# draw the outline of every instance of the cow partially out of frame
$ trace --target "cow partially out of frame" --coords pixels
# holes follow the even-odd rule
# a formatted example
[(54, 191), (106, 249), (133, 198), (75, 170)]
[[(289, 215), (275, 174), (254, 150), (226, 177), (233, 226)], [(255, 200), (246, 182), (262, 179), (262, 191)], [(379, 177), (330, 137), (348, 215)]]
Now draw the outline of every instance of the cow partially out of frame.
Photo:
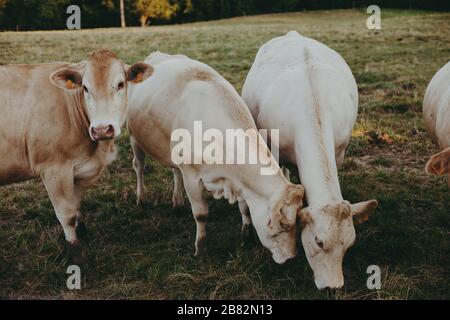
[(138, 63), (130, 67), (121, 62), (110, 50), (97, 50), (90, 55), (89, 59), (78, 64), (58, 63), (31, 65), (7, 65), (0, 68), (0, 185), (41, 178), (53, 205), (56, 215), (62, 226), (74, 263), (83, 263), (86, 259), (78, 239), (76, 229), (81, 226), (80, 204), (87, 188), (98, 180), (103, 170), (115, 159), (116, 153), (114, 139), (119, 136), (126, 117), (127, 107), (127, 82), (141, 82), (152, 74), (152, 68), (144, 63)]
[(423, 106), (424, 120), (428, 131), (433, 140), (439, 147), (441, 151), (431, 157), (426, 166), (426, 172), (438, 175), (446, 175), (449, 188), (450, 188), (450, 62), (448, 62), (432, 79), (426, 91)]

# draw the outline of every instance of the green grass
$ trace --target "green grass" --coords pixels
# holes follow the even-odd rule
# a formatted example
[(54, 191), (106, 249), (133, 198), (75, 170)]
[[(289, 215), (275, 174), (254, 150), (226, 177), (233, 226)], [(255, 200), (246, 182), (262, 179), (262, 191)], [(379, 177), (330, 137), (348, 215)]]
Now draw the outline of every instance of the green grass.
[[(240, 216), (237, 208), (221, 201), (210, 201), (211, 211), (208, 227), (208, 255), (201, 258), (194, 257), (195, 224), (189, 209), (175, 211), (171, 209), (172, 176), (169, 170), (148, 159), (146, 178), (149, 200), (143, 207), (135, 207), (135, 177), (131, 167), (131, 151), (126, 134), (118, 141), (120, 156), (98, 184), (87, 193), (83, 206), (90, 233), (85, 245), (91, 261), (83, 269), (82, 291), (73, 292), (66, 289), (66, 259), (61, 253), (60, 228), (43, 186), (38, 180), (0, 188), (0, 298), (121, 298), (266, 299), (408, 299), (450, 298), (450, 231), (449, 193), (444, 179), (426, 175), (423, 168), (430, 155), (436, 151), (425, 131), (421, 116), (422, 96), (432, 76), (450, 58), (450, 15), (429, 12), (383, 11), (382, 32), (372, 32), (365, 28), (366, 14), (359, 11), (338, 10), (258, 16), (184, 25), (147, 28), (86, 30), (78, 32), (60, 32), (0, 33), (0, 63), (36, 63), (54, 61), (80, 61), (90, 51), (99, 47), (112, 48), (127, 64), (142, 60), (154, 50), (183, 54), (212, 65), (240, 91), (258, 48), (271, 38), (294, 30), (323, 42), (340, 53), (349, 64), (358, 82), (360, 94), (360, 114), (345, 164), (340, 172), (341, 184), (345, 198), (353, 202), (377, 198), (381, 207), (369, 222), (357, 227), (357, 242), (344, 259), (345, 288), (335, 293), (315, 290), (311, 272), (301, 248), (297, 258), (288, 265), (280, 266), (271, 261), (270, 255), (258, 242), (246, 249), (240, 247)], [(383, 269), (382, 290), (368, 291), (366, 268), (373, 263)], [(369, 139), (373, 133), (390, 135), (390, 143)]]

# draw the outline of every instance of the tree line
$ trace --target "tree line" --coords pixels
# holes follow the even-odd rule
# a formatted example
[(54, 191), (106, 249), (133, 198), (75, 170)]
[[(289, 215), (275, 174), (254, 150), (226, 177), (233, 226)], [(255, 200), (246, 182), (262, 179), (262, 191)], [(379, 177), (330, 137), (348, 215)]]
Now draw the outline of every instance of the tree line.
[(78, 5), (82, 12), (82, 28), (130, 26), (144, 26), (162, 24), (180, 23), (209, 20), (239, 16), (268, 13), (326, 9), (363, 8), (374, 3), (381, 7), (450, 11), (450, 0), (444, 0), (307, 0), (53, 0), (49, 1), (35, 0), (0, 0), (0, 30), (29, 30), (62, 29), (66, 27), (67, 14), (66, 10), (69, 5)]

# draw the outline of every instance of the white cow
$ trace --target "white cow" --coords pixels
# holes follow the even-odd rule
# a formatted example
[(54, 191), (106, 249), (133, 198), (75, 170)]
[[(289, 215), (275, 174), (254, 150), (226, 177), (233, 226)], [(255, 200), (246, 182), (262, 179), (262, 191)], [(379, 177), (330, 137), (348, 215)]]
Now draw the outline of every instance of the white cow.
[(296, 32), (290, 32), (286, 35), (271, 40), (260, 48), (243, 88), (243, 97), (250, 109), (258, 128), (280, 129), (280, 161), (297, 165), (301, 182), (305, 188), (308, 207), (302, 210), (300, 216), (303, 225), (302, 236), (303, 245), (308, 261), (314, 272), (315, 282), (318, 289), (343, 287), (342, 259), (346, 251), (355, 242), (355, 231), (352, 218), (356, 216), (358, 221), (365, 221), (378, 205), (375, 200), (352, 205), (343, 199), (339, 183), (337, 168), (343, 161), (345, 152), (357, 117), (358, 103), (357, 85), (350, 69), (341, 56), (326, 46), (312, 39), (300, 35)]
[[(270, 166), (275, 169), (273, 175), (261, 175), (261, 164), (207, 164), (204, 158), (197, 164), (175, 161), (172, 152), (177, 145), (172, 138), (174, 132), (186, 132), (195, 138), (195, 121), (201, 121), (203, 130), (213, 129), (217, 133), (225, 135), (227, 129), (238, 129), (249, 130), (249, 138), (254, 139), (259, 136), (256, 126), (246, 105), (232, 86), (214, 70), (208, 66), (180, 55), (173, 56), (157, 52), (151, 55), (145, 62), (154, 68), (154, 74), (150, 80), (132, 89), (129, 104), (128, 123), (134, 154), (134, 165), (138, 181), (137, 193), (140, 200), (144, 198), (143, 170), (146, 153), (165, 165), (174, 169), (175, 180), (174, 206), (182, 203), (181, 186), (183, 182), (197, 226), (196, 247), (196, 256), (205, 250), (206, 220), (208, 213), (208, 205), (203, 196), (204, 189), (213, 193), (216, 199), (224, 197), (233, 203), (238, 200), (245, 226), (249, 227), (250, 217), (246, 216), (246, 202), (250, 209), (251, 218), (262, 244), (272, 252), (274, 260), (278, 263), (282, 263), (296, 255), (296, 218), (302, 207), (304, 192), (303, 186), (291, 184), (284, 176), (275, 159), (270, 156)], [(272, 156), (263, 140), (258, 153)]]
[(424, 119), (427, 129), (433, 140), (440, 148), (441, 152), (433, 156), (428, 162), (426, 166), (426, 171), (433, 174), (442, 175), (446, 174), (448, 186), (450, 187), (450, 61), (433, 77), (426, 91), (423, 106)]

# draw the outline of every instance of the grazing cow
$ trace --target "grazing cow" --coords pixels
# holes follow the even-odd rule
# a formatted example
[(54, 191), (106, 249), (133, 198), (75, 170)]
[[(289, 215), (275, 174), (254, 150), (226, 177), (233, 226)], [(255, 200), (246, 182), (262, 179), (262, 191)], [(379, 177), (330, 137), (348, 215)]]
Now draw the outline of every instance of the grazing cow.
[(88, 60), (77, 64), (59, 63), (32, 65), (14, 65), (0, 66), (0, 154), (0, 185), (24, 181), (40, 177), (49, 195), (58, 219), (62, 225), (71, 255), (75, 263), (83, 263), (85, 259), (75, 229), (81, 226), (80, 203), (87, 188), (99, 179), (101, 172), (115, 159), (114, 138), (119, 136), (126, 117), (127, 105), (127, 85), (129, 81), (140, 82), (152, 73), (152, 68), (143, 63), (138, 63), (130, 67), (124, 65), (111, 51), (99, 50), (92, 53)]
[(427, 129), (433, 140), (440, 148), (442, 151), (431, 158), (426, 165), (426, 172), (439, 175), (447, 175), (447, 183), (450, 188), (450, 62), (448, 62), (432, 79), (426, 91), (424, 99), (423, 108), (424, 118)]
[[(296, 255), (296, 245), (295, 236), (297, 213), (301, 209), (304, 192), (303, 187), (289, 183), (263, 140), (258, 150), (259, 154), (269, 155), (270, 165), (274, 170), (272, 175), (262, 175), (260, 171), (262, 164), (221, 164), (205, 158), (196, 163), (175, 161), (172, 152), (178, 144), (174, 143), (173, 133), (180, 130), (195, 137), (195, 122), (201, 122), (203, 130), (226, 136), (225, 130), (240, 129), (249, 132), (248, 138), (253, 141), (259, 137), (256, 126), (247, 107), (233, 87), (213, 69), (206, 65), (183, 56), (154, 52), (145, 62), (154, 67), (154, 75), (140, 86), (132, 88), (128, 118), (128, 125), (135, 157), (133, 163), (137, 176), (138, 186), (137, 191), (139, 200), (143, 200), (144, 191), (143, 178), (143, 169), (146, 153), (165, 165), (174, 169), (175, 181), (174, 205), (182, 204), (181, 184), (183, 184), (190, 202), (197, 227), (196, 242), (196, 256), (205, 251), (206, 221), (208, 213), (208, 206), (203, 194), (204, 189), (211, 192), (216, 199), (225, 198), (231, 203), (238, 201), (244, 221), (243, 233), (250, 224), (246, 203), (249, 205), (250, 215), (258, 235), (263, 245), (271, 251), (274, 259), (278, 263), (283, 263)], [(237, 143), (245, 141), (245, 137), (236, 138)], [(224, 146), (220, 144), (218, 150)], [(249, 152), (258, 152), (253, 149)]]
[(358, 221), (365, 221), (378, 204), (375, 200), (352, 205), (343, 199), (338, 178), (337, 167), (343, 162), (345, 150), (349, 142), (354, 124), (357, 118), (358, 102), (358, 95), (356, 82), (348, 66), (339, 54), (319, 42), (300, 35), (296, 32), (290, 32), (285, 36), (275, 38), (264, 45), (259, 51), (244, 85), (243, 96), (256, 122), (258, 128), (273, 129), (280, 128), (279, 141), (280, 163), (290, 163), (297, 166), (301, 182), (304, 187), (308, 206), (301, 211), (300, 216), (302, 223), (302, 240), (307, 259), (314, 272), (315, 282), (318, 289), (343, 287), (342, 261), (346, 250), (355, 242), (355, 231), (353, 223), (353, 216)]

